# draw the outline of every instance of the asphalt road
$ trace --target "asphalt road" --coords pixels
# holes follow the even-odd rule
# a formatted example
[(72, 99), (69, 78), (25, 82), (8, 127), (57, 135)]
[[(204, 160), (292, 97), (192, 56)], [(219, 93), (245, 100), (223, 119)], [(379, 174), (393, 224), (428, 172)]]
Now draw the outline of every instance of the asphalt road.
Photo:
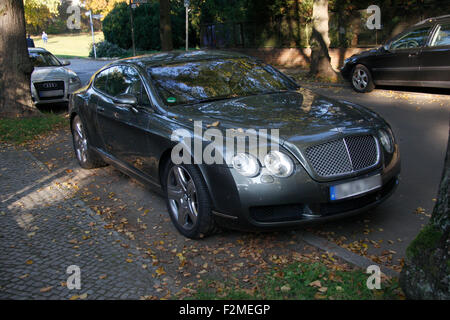
[(110, 62), (112, 61), (99, 61), (87, 59), (70, 59), (71, 65), (67, 67), (69, 68), (76, 72), (84, 86), (88, 82), (93, 74), (99, 69)]
[[(370, 94), (359, 94), (348, 88), (310, 87), (315, 91), (334, 98), (351, 101), (367, 107), (377, 112), (385, 118), (391, 125), (400, 147), (402, 169), (399, 187), (393, 196), (374, 210), (358, 217), (329, 223), (313, 229), (324, 232), (335, 239), (345, 236), (348, 240), (342, 242), (349, 243), (363, 239), (369, 239), (368, 254), (379, 254), (386, 250), (391, 250), (396, 252), (393, 256), (393, 260), (403, 257), (407, 246), (415, 237), (422, 227), (428, 220), (433, 208), (436, 195), (442, 172), (449, 132), (450, 96), (448, 90), (435, 90), (392, 88), (377, 89)], [(375, 248), (369, 240), (377, 241), (382, 240), (380, 248)], [(331, 231), (336, 234), (330, 235)]]
[[(402, 169), (400, 185), (394, 195), (380, 206), (370, 212), (359, 216), (312, 227), (310, 230), (363, 255), (383, 255), (393, 264), (398, 264), (400, 259), (404, 257), (406, 247), (428, 220), (433, 208), (437, 190), (442, 171), (449, 130), (450, 102), (449, 90), (430, 90), (395, 88), (386, 88), (378, 89), (368, 94), (359, 94), (347, 87), (331, 87), (306, 84), (304, 86), (327, 96), (360, 104), (378, 112), (391, 124), (400, 146)], [(73, 59), (71, 67), (85, 83), (96, 70), (109, 62), (78, 59)]]

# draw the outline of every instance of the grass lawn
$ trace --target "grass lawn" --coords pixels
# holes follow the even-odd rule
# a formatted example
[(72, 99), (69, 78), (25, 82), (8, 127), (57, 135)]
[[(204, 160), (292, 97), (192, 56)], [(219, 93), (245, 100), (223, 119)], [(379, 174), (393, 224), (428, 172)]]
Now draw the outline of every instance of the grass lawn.
[[(84, 33), (80, 34), (68, 34), (52, 35), (48, 35), (48, 40), (47, 44), (44, 44), (41, 37), (33, 37), (34, 42), (36, 47), (40, 47), (44, 48), (49, 51), (53, 54), (61, 58), (76, 58), (81, 57), (86, 58), (89, 56), (90, 46), (92, 43), (92, 37), (91, 33)], [(104, 37), (103, 32), (95, 32), (95, 43), (103, 41)]]
[(244, 299), (261, 299), (268, 300), (279, 299), (308, 300), (317, 299), (342, 300), (405, 299), (398, 285), (397, 279), (383, 279), (380, 290), (368, 290), (366, 283), (369, 275), (360, 270), (343, 271), (337, 270), (331, 270), (325, 265), (319, 262), (311, 263), (306, 263), (300, 262), (291, 264), (281, 268), (277, 267), (265, 276), (261, 277), (256, 286), (248, 288), (245, 284), (239, 285), (235, 283), (226, 283), (215, 281), (209, 281), (195, 291), (195, 294), (187, 299), (223, 299), (227, 300)]
[(65, 116), (52, 113), (44, 113), (41, 117), (26, 118), (20, 119), (0, 119), (0, 142), (5, 142), (17, 144), (21, 144), (36, 139), (39, 135), (47, 133), (53, 130), (64, 126), (68, 124), (68, 120)]

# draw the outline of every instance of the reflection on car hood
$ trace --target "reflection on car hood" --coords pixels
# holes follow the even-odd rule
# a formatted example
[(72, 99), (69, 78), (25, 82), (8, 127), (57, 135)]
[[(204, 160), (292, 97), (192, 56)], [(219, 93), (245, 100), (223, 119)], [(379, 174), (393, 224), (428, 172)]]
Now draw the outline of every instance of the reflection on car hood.
[(370, 56), (375, 54), (380, 51), (382, 47), (372, 49), (363, 51), (359, 53), (353, 55), (349, 58), (359, 58), (367, 56)]
[(204, 125), (217, 121), (221, 122), (218, 128), (225, 129), (229, 128), (256, 129), (279, 129), (280, 139), (296, 144), (302, 140), (323, 138), (327, 135), (334, 135), (338, 132), (349, 131), (365, 131), (369, 128), (382, 124), (383, 120), (376, 114), (362, 107), (344, 102), (340, 102), (317, 94), (307, 89), (301, 88), (293, 92), (258, 95), (194, 105), (172, 107), (171, 111), (177, 115), (178, 120), (185, 122), (189, 126), (193, 126), (192, 121), (198, 121), (202, 120)]
[(65, 79), (69, 76), (71, 75), (71, 71), (63, 67), (35, 67), (31, 77), (32, 82), (33, 81), (49, 81), (59, 79)]

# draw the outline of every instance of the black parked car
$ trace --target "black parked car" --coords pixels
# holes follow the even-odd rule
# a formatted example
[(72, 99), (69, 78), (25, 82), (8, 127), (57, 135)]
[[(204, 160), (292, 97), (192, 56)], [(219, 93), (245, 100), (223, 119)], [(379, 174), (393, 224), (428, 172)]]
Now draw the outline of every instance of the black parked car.
[(427, 19), (418, 23), (390, 40), (383, 46), (377, 49), (366, 51), (346, 59), (341, 71), (342, 76), (350, 81), (354, 89), (359, 92), (370, 92), (377, 85), (414, 86), (446, 88), (450, 88), (450, 15)]
[[(104, 67), (93, 76), (88, 85), (72, 95), (69, 107), (74, 146), (77, 158), (82, 168), (93, 168), (110, 162), (124, 172), (163, 192), (172, 221), (178, 230), (187, 237), (197, 238), (212, 233), (218, 224), (247, 230), (292, 226), (355, 214), (375, 206), (392, 194), (398, 182), (400, 167), (399, 151), (390, 127), (380, 116), (366, 108), (343, 101), (338, 102), (299, 87), (289, 78), (274, 68), (249, 57), (236, 53), (213, 51), (196, 51), (187, 53), (163, 53), (117, 61)], [(217, 148), (219, 158), (226, 161), (207, 164), (174, 163), (172, 152), (179, 143), (171, 138), (175, 130), (183, 129), (193, 137), (195, 121), (203, 121), (202, 130), (213, 129), (219, 132), (267, 129), (258, 131), (265, 139), (266, 154), (254, 149)], [(203, 148), (210, 145), (212, 141), (203, 136), (200, 141)], [(279, 129), (278, 139), (270, 129)]]

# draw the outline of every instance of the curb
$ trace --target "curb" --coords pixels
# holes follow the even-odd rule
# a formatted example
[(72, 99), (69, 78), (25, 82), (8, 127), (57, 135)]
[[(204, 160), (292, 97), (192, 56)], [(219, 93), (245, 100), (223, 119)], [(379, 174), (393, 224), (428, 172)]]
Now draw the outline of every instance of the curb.
[[(371, 265), (376, 265), (376, 263), (369, 259), (354, 253), (331, 242), (310, 232), (301, 232), (302, 239), (307, 243), (324, 251), (332, 253), (336, 256), (364, 270)], [(379, 265), (381, 272), (390, 277), (399, 277), (399, 273), (396, 271), (386, 267), (382, 265)]]
[(350, 88), (352, 87), (348, 84), (338, 83), (331, 83), (315, 82), (311, 82), (297, 81), (300, 85), (305, 86), (305, 87), (309, 85), (312, 86), (319, 86), (336, 87), (343, 87)]

